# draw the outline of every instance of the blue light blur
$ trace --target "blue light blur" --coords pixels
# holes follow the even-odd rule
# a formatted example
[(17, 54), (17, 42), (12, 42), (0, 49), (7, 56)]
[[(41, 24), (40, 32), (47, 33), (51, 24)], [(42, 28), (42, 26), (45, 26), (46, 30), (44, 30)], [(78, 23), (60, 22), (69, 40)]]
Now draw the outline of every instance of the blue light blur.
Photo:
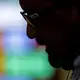
[(0, 80), (35, 80), (33, 78), (24, 76), (0, 76)]
[(4, 42), (5, 54), (8, 55), (20, 55), (18, 56), (22, 55), (26, 55), (30, 53), (30, 52), (36, 48), (35, 46), (35, 42), (33, 40), (29, 40), (29, 39), (23, 31), (8, 31), (4, 32)]

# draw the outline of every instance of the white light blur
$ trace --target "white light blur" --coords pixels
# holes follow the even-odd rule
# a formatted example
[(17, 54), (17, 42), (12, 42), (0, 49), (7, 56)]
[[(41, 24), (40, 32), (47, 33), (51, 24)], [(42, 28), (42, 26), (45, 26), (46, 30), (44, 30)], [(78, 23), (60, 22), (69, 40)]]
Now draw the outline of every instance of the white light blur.
[(0, 29), (14, 28), (21, 28), (23, 25), (24, 27), (25, 21), (20, 13), (20, 11), (22, 11), (21, 7), (19, 6), (12, 6), (14, 5), (10, 6), (12, 5), (8, 5), (4, 4), (6, 5), (0, 5)]

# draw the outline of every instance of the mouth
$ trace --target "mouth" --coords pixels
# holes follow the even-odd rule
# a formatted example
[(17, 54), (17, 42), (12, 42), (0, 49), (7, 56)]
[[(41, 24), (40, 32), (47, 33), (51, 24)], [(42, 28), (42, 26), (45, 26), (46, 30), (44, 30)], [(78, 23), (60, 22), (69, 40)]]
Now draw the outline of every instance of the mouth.
[(45, 42), (43, 40), (36, 38), (36, 42), (40, 45), (45, 45)]

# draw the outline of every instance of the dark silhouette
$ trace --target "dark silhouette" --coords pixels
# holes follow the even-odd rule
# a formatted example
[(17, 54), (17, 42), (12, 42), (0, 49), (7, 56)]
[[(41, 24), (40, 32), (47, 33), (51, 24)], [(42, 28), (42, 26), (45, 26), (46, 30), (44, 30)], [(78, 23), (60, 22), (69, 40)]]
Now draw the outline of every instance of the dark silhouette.
[[(43, 45), (47, 46), (46, 47), (46, 52), (48, 53), (49, 57), (49, 61), (52, 66), (56, 68), (61, 68), (61, 67), (66, 70), (73, 70), (74, 68), (73, 64), (74, 62), (74, 61), (79, 54), (80, 52), (79, 47), (80, 49), (80, 37), (79, 39), (80, 33), (80, 8), (78, 0), (74, 1), (74, 0), (73, 1), (67, 0), (59, 0), (61, 1), (55, 0), (20, 0), (20, 4), (22, 8), (24, 11), (25, 12), (21, 13), (25, 19), (27, 18), (31, 21), (28, 21), (27, 33), (28, 37), (32, 39), (35, 38), (38, 43), (38, 44)], [(26, 13), (28, 14), (26, 17)]]

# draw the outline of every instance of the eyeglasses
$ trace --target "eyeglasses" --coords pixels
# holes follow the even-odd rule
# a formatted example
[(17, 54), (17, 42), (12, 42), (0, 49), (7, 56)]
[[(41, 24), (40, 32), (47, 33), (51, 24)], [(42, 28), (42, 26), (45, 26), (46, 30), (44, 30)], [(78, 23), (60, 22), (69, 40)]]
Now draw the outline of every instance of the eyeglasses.
[(40, 16), (36, 13), (29, 15), (25, 12), (20, 12), (24, 19), (34, 28), (35, 28), (34, 23), (34, 21)]
[[(24, 19), (28, 22), (32, 27), (35, 28), (35, 25), (37, 21), (42, 19), (48, 16), (50, 16), (54, 9), (53, 7), (50, 7), (40, 10), (39, 12), (30, 12), (30, 11), (27, 11), (27, 13), (26, 12), (20, 12)], [(27, 14), (28, 13), (28, 14)], [(53, 15), (53, 14), (52, 14)]]

